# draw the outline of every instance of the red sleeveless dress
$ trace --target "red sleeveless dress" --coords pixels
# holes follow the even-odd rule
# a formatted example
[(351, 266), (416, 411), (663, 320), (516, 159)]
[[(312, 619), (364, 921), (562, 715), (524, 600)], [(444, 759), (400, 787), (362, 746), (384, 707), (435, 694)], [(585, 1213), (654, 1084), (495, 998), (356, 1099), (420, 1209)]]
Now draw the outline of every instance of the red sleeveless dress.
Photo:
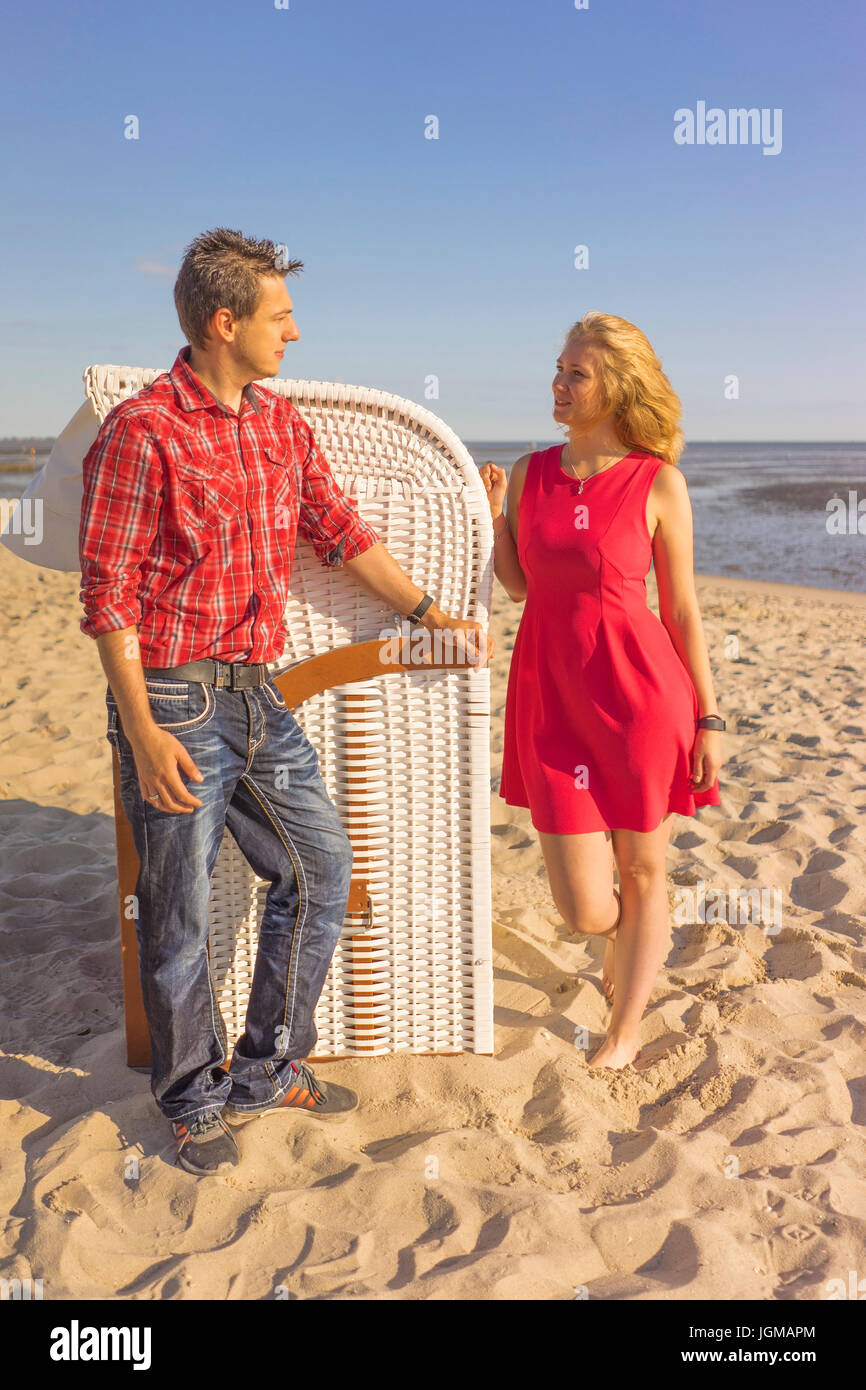
[(518, 556), (527, 581), (527, 595), (513, 650), (506, 697), (503, 766), (499, 794), (508, 804), (529, 807), (534, 828), (545, 833), (567, 834), (619, 828), (646, 832), (656, 828), (670, 810), (691, 817), (699, 805), (720, 805), (718, 778), (707, 791), (693, 795), (688, 781), (699, 706), (691, 676), (677, 654), (667, 630), (647, 605), (646, 580), (653, 549), (646, 525), (647, 494), (664, 461), (637, 449), (588, 481), (580, 494), (578, 480), (561, 468), (561, 445), (531, 455), (519, 507)]

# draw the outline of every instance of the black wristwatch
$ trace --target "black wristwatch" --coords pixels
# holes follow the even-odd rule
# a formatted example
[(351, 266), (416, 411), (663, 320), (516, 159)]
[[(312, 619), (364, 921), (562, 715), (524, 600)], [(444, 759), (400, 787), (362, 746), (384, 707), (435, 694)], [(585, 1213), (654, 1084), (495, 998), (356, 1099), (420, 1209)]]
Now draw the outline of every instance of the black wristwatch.
[(424, 614), (434, 601), (429, 594), (425, 593), (421, 600), (413, 612), (407, 615), (407, 621), (414, 625), (419, 623)]
[(699, 718), (697, 722), (697, 728), (722, 731), (726, 729), (726, 722), (720, 715), (711, 715)]

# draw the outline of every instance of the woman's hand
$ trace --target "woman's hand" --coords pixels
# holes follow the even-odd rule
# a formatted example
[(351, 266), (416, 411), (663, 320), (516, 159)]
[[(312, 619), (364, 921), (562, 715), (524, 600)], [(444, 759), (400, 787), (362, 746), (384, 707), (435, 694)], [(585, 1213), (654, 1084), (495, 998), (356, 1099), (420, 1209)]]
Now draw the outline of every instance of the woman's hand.
[(692, 750), (692, 771), (690, 777), (692, 794), (708, 790), (713, 784), (722, 764), (721, 733), (717, 730), (698, 729)]
[(508, 479), (505, 470), (497, 466), (491, 461), (487, 461), (479, 470), (481, 478), (487, 493), (492, 519), (502, 514)]

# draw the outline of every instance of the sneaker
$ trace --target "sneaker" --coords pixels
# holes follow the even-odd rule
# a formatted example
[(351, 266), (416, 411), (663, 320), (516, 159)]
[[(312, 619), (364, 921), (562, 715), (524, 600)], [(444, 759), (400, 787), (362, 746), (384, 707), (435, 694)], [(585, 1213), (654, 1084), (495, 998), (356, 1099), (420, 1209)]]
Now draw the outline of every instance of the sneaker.
[(188, 1120), (172, 1121), (172, 1128), (177, 1144), (177, 1163), (187, 1171), (197, 1176), (207, 1176), (237, 1165), (240, 1159), (235, 1139), (219, 1112), (211, 1111)]
[(230, 1123), (237, 1124), (274, 1111), (298, 1108), (309, 1114), (317, 1116), (327, 1116), (349, 1113), (358, 1107), (358, 1097), (352, 1090), (332, 1082), (325, 1088), (316, 1078), (308, 1065), (302, 1061), (290, 1063), (297, 1078), (282, 1099), (253, 1110), (235, 1110), (230, 1103), (225, 1106), (223, 1114)]

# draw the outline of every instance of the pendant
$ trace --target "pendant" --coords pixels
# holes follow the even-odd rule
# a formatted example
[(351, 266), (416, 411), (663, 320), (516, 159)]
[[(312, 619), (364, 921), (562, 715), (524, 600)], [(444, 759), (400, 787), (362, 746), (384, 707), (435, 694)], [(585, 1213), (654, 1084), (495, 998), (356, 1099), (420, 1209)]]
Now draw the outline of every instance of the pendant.
[(578, 495), (582, 494), (583, 489), (584, 485), (584, 479), (577, 479), (578, 487)]

